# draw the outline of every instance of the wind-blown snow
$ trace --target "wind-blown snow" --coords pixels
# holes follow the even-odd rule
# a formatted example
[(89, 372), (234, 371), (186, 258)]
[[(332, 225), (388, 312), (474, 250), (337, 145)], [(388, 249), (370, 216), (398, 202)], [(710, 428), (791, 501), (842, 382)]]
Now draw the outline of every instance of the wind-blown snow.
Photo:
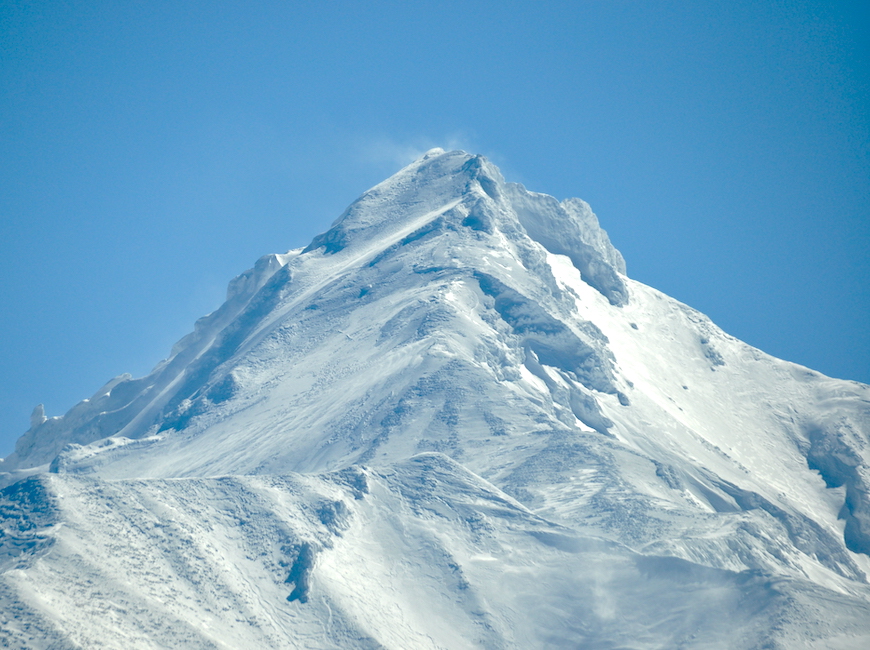
[(867, 576), (870, 547), (870, 388), (775, 359), (725, 334), (700, 313), (625, 276), (625, 265), (587, 204), (574, 198), (563, 202), (509, 183), (481, 156), (434, 150), (363, 195), (306, 249), (265, 257), (230, 284), (225, 305), (204, 318), (146, 378), (118, 377), (63, 417), (46, 419), (40, 410), (6, 462), (1, 545), (5, 641), (31, 648), (60, 642), (92, 647), (264, 647), (865, 647), (870, 641)]

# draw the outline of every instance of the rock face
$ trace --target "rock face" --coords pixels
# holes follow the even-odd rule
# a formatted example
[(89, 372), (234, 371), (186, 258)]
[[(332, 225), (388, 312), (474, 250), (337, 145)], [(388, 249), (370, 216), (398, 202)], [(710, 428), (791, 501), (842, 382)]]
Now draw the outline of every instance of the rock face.
[(34, 412), (30, 428), (4, 463), (0, 528), (0, 639), (12, 647), (302, 647), (306, 648), (513, 647), (865, 647), (870, 639), (870, 472), (870, 386), (830, 378), (771, 357), (727, 335), (699, 313), (625, 276), (625, 265), (587, 204), (574, 198), (563, 202), (504, 181), (499, 171), (481, 156), (434, 150), (362, 196), (305, 249), (265, 257), (230, 284), (226, 304), (208, 316), (145, 378), (118, 377), (60, 419)]

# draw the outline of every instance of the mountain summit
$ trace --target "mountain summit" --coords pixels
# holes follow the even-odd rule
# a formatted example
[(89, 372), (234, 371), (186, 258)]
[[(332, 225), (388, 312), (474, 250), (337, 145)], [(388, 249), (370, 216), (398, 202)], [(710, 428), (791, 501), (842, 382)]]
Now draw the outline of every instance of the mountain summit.
[(230, 283), (225, 304), (199, 322), (146, 378), (117, 377), (62, 417), (46, 418), (39, 407), (14, 452), (3, 464), (0, 598), (4, 602), (1, 639), (11, 646), (250, 647), (360, 648), (459, 647), (865, 647), (870, 637), (870, 386), (830, 378), (766, 355), (724, 333), (702, 314), (626, 276), (625, 263), (585, 201), (556, 199), (508, 182), (484, 157), (435, 149), (363, 195), (306, 248), (266, 257)]

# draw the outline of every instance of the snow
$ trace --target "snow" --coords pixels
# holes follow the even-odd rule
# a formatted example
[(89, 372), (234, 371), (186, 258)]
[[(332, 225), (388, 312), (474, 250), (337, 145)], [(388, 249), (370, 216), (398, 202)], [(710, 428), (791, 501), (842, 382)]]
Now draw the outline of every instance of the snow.
[[(814, 607), (825, 608), (829, 621), (844, 631), (861, 627), (833, 608), (851, 601), (832, 592), (801, 592), (806, 602), (793, 602), (757, 573), (708, 569), (672, 558), (634, 552), (623, 545), (550, 523), (441, 454), (422, 454), (383, 470), (351, 469), (343, 474), (230, 477), (206, 479), (102, 481), (70, 475), (48, 475), (18, 485), (6, 504), (37, 494), (55, 508), (33, 535), (49, 540), (38, 552), (40, 560), (24, 568), (4, 566), (4, 591), (18, 595), (4, 610), (4, 643), (32, 647), (65, 638), (84, 647), (302, 647), (309, 648), (422, 647), (441, 648), (574, 646), (585, 643), (640, 648), (679, 647), (750, 647), (774, 636), (758, 619), (759, 610), (784, 620), (779, 635), (812, 639), (799, 621)], [(293, 569), (302, 556), (314, 564), (305, 598), (288, 601), (302, 572)], [(866, 604), (856, 610), (866, 617)]]
[(867, 551), (870, 547), (870, 387), (829, 378), (771, 357), (729, 336), (693, 309), (633, 280), (588, 205), (576, 198), (561, 202), (510, 183), (483, 157), (436, 149), (367, 192), (306, 249), (264, 257), (230, 283), (225, 306), (205, 317), (146, 378), (118, 377), (59, 419), (35, 412), (31, 427), (2, 466), (0, 582), (4, 642), (29, 648), (61, 643), (91, 647), (581, 647), (865, 647), (870, 628)]

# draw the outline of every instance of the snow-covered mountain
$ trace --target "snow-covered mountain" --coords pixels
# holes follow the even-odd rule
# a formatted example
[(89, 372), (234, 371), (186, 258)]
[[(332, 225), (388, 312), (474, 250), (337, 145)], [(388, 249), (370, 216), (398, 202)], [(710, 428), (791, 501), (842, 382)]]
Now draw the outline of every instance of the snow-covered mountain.
[(870, 386), (834, 379), (774, 358), (725, 334), (705, 316), (625, 275), (625, 264), (585, 202), (561, 201), (504, 181), (497, 169), (480, 156), (434, 150), (363, 195), (305, 249), (266, 257), (230, 283), (226, 304), (207, 315), (146, 378), (117, 377), (62, 417), (46, 418), (39, 406), (12, 455), (0, 465), (5, 488), (0, 499), (0, 640), (10, 647), (373, 648), (494, 648), (539, 647), (637, 648), (870, 648)]

